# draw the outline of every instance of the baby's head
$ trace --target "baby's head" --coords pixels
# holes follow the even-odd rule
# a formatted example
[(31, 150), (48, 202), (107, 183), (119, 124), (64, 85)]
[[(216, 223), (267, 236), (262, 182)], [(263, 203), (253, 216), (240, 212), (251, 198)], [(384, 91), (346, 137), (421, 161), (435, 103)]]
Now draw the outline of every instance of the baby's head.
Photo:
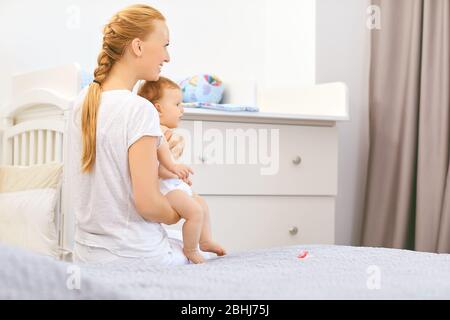
[(183, 97), (180, 87), (174, 82), (167, 78), (161, 76), (158, 81), (146, 81), (139, 87), (138, 95), (143, 97), (150, 101), (158, 111), (160, 118), (160, 124), (169, 128), (176, 128), (184, 111), (181, 105)]

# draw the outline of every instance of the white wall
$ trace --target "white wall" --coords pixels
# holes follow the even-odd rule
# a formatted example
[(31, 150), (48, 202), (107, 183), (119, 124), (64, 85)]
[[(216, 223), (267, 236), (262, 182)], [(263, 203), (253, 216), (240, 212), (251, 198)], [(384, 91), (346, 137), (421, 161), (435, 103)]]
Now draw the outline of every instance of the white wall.
[(0, 106), (6, 102), (11, 74), (68, 63), (76, 61), (85, 69), (90, 71), (94, 69), (101, 44), (101, 29), (113, 13), (130, 4), (138, 2), (147, 3), (159, 9), (167, 18), (171, 36), (170, 52), (172, 60), (163, 70), (163, 74), (173, 77), (182, 77), (202, 72), (214, 73), (224, 78), (248, 77), (257, 81), (261, 86), (296, 85), (306, 85), (313, 84), (315, 80), (315, 27), (315, 0), (226, 0), (192, 0), (188, 2), (180, 0), (128, 1), (92, 0), (42, 0), (38, 1), (18, 0), (1, 0), (0, 5), (1, 58), (0, 63), (1, 76)]
[(368, 93), (369, 51), (370, 34), (366, 26), (366, 10), (370, 2), (366, 0), (317, 0), (317, 12), (316, 79), (318, 83), (338, 81), (343, 81), (348, 84), (350, 96), (350, 113), (351, 121), (338, 124), (339, 132), (339, 180), (336, 213), (336, 243), (344, 245), (359, 245), (362, 219), (369, 142), (368, 133)]

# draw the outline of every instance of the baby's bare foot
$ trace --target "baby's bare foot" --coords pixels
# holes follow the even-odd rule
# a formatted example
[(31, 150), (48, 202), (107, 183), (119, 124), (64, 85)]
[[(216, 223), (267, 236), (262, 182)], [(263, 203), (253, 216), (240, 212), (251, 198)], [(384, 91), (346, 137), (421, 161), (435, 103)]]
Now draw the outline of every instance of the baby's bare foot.
[(216, 254), (219, 256), (227, 255), (226, 254), (226, 252), (224, 248), (218, 244), (212, 241), (204, 241), (199, 244), (199, 246), (202, 251), (215, 253)]
[(183, 249), (183, 251), (185, 255), (192, 263), (197, 264), (204, 263), (205, 261), (205, 260), (201, 254), (197, 249)]

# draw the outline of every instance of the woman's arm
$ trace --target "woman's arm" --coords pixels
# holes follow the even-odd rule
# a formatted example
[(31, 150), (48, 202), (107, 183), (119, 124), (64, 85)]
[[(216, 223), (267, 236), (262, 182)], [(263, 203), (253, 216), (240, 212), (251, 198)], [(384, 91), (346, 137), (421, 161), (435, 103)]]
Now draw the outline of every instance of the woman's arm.
[(170, 205), (167, 199), (160, 193), (158, 175), (157, 150), (157, 137), (145, 136), (135, 142), (128, 150), (129, 166), (136, 209), (143, 218), (149, 221), (167, 224), (175, 224), (180, 220), (180, 216)]

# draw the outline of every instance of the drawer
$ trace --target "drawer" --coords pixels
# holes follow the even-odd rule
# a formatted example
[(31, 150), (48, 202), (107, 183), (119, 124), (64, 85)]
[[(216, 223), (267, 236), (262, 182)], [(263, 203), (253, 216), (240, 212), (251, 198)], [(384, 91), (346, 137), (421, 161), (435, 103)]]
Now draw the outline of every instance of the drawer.
[(183, 121), (181, 127), (176, 130), (186, 138), (186, 145), (183, 156), (180, 160), (192, 166), (194, 171), (193, 179), (193, 188), (197, 193), (205, 195), (337, 195), (337, 132), (336, 127), (277, 125), (204, 121)]
[[(204, 196), (203, 198), (207, 201), (210, 211), (213, 238), (219, 242), (230, 252), (255, 249), (304, 244), (334, 244), (334, 217), (335, 199), (331, 197), (302, 197), (248, 196)], [(173, 226), (166, 226), (167, 228), (180, 230), (184, 220)]]

